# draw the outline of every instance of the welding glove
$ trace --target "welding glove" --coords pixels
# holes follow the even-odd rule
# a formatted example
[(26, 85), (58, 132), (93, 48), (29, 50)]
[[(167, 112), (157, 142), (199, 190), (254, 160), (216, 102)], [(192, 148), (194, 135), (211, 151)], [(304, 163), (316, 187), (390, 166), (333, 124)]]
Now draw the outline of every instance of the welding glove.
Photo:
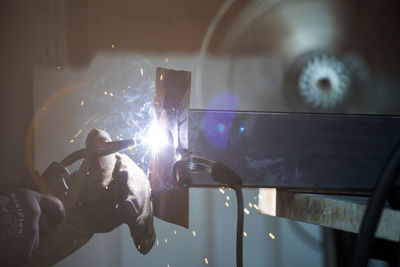
[[(123, 154), (117, 153), (99, 158), (88, 159), (83, 162), (79, 172), (83, 176), (85, 176), (86, 182), (80, 196), (80, 200), (82, 203), (82, 210), (87, 214), (86, 219), (86, 223), (97, 232), (109, 232), (122, 223), (127, 223), (136, 246), (141, 253), (146, 254), (152, 247), (154, 242), (155, 236), (153, 225), (153, 210), (151, 200), (151, 193), (150, 184), (144, 172), (127, 156)], [(88, 134), (86, 145), (88, 147), (94, 147), (103, 145), (111, 139), (105, 131), (97, 130), (93, 130)]]
[(27, 189), (12, 189), (14, 190), (0, 191), (0, 266), (22, 266), (26, 264), (38, 247), (40, 238), (45, 234), (48, 224), (53, 225), (59, 224), (64, 219), (64, 207), (60, 200), (53, 197), (44, 195)]
[[(88, 158), (83, 161), (79, 170), (71, 175), (67, 181), (70, 190), (63, 200), (66, 212), (66, 218), (60, 225), (56, 227), (40, 242), (38, 251), (35, 255), (30, 266), (49, 266), (71, 254), (82, 246), (91, 238), (94, 233), (101, 233), (111, 231), (123, 223), (127, 224), (136, 247), (142, 254), (146, 254), (153, 246), (155, 239), (155, 233), (153, 225), (153, 211), (150, 185), (146, 175), (127, 155), (116, 153), (101, 157)], [(94, 129), (87, 135), (86, 147), (91, 148), (103, 145), (111, 140), (110, 136), (104, 131)]]

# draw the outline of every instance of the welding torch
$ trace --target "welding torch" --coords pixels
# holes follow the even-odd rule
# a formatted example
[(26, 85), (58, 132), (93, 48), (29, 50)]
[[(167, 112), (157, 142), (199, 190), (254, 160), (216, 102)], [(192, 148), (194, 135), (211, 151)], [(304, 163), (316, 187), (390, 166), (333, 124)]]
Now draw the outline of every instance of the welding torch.
[(98, 147), (92, 148), (86, 148), (78, 150), (72, 153), (67, 156), (60, 162), (52, 162), (46, 169), (40, 177), (39, 187), (48, 193), (49, 193), (58, 198), (63, 199), (66, 195), (69, 189), (66, 180), (70, 174), (66, 167), (71, 165), (77, 161), (84, 158), (105, 156), (114, 153), (127, 149), (135, 144), (135, 140), (121, 140), (117, 141), (106, 142), (104, 145)]

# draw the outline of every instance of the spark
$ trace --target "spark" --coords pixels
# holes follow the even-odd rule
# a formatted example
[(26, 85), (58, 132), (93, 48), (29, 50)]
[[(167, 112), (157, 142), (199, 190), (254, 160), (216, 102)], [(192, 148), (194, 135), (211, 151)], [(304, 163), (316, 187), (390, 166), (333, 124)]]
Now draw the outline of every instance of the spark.
[(104, 91), (104, 95), (108, 95), (108, 92), (106, 91)]
[(132, 87), (129, 85), (128, 88), (129, 89)]
[(246, 237), (247, 237), (247, 233), (245, 232), (243, 232), (243, 236)]
[(70, 139), (69, 142), (72, 143), (76, 140), (73, 139)]
[(168, 240), (166, 239), (163, 240), (165, 241), (163, 242), (168, 243)]
[(208, 265), (208, 260), (205, 256), (204, 260), (207, 265)]
[(168, 265), (167, 263), (167, 267), (170, 267), (169, 263)]
[(113, 93), (110, 92), (109, 94), (110, 96), (114, 96)]
[(258, 205), (254, 204), (254, 208), (257, 210), (259, 210), (259, 209)]
[(228, 196), (225, 197), (227, 198), (225, 199), (230, 200), (230, 197)]
[(229, 203), (227, 202), (225, 202), (225, 206), (228, 207), (229, 207)]
[(163, 80), (164, 78), (163, 74), (160, 75), (160, 80)]
[(222, 194), (226, 193), (225, 192), (223, 188), (220, 188), (219, 190), (221, 193)]
[(57, 70), (60, 70), (61, 68), (61, 66), (57, 66)]
[(173, 231), (176, 236), (177, 232), (177, 231), (175, 230)]
[(141, 247), (139, 243), (138, 247), (139, 251)]
[(83, 106), (85, 102), (83, 101), (85, 100), (81, 100), (80, 106)]
[(251, 209), (253, 206), (251, 202), (248, 203), (248, 204)]
[(118, 202), (115, 207), (117, 209), (119, 206)]
[(159, 246), (159, 240), (156, 240), (156, 246)]
[(86, 174), (87, 176), (91, 174), (90, 173), (88, 170), (85, 174)]
[(269, 237), (272, 239), (275, 239), (275, 236), (271, 233), (269, 233)]
[(78, 129), (80, 130), (74, 135), (75, 138), (79, 136), (82, 132), (82, 129)]
[(140, 68), (141, 77), (142, 75), (143, 77), (144, 73), (143, 68)]
[(194, 230), (192, 231), (194, 238), (196, 236), (196, 232)]
[(113, 43), (111, 46), (114, 50), (115, 46)]
[(166, 57), (165, 60), (166, 63), (168, 63), (168, 57)]
[(47, 109), (47, 107), (42, 107), (42, 110), (46, 111)]
[(248, 216), (250, 212), (249, 211), (247, 208), (244, 208), (244, 211)]

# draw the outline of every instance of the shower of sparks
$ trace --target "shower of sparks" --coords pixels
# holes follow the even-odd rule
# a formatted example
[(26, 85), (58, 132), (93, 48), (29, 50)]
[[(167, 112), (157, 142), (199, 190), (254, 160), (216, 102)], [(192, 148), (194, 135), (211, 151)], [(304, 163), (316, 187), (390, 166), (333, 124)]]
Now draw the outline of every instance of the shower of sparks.
[(115, 46), (113, 43), (111, 46), (114, 50)]
[(243, 232), (243, 236), (246, 237), (247, 237), (247, 233), (245, 232)]
[(144, 76), (144, 72), (143, 68), (140, 68), (141, 77), (142, 76)]
[(168, 243), (168, 240), (166, 239), (163, 240), (165, 241), (163, 242)]
[(208, 265), (208, 260), (205, 256), (204, 260), (207, 265)]
[(196, 234), (196, 233), (193, 229), (192, 233), (195, 238)]
[(228, 207), (229, 207), (229, 203), (227, 202), (225, 202), (225, 206)]
[(73, 136), (76, 138), (82, 133), (82, 129), (77, 130), (79, 131)]
[(247, 208), (244, 208), (244, 211), (248, 216), (250, 212), (249, 211)]
[(225, 192), (223, 188), (220, 188), (219, 190), (221, 193), (222, 194), (226, 193)]
[(269, 233), (269, 237), (272, 239), (275, 239), (275, 236), (271, 233)]
[(85, 102), (83, 101), (85, 100), (81, 100), (80, 106), (83, 106)]
[(69, 142), (72, 143), (76, 141), (74, 139), (70, 139)]
[(251, 209), (253, 206), (253, 205), (250, 201), (248, 204)]

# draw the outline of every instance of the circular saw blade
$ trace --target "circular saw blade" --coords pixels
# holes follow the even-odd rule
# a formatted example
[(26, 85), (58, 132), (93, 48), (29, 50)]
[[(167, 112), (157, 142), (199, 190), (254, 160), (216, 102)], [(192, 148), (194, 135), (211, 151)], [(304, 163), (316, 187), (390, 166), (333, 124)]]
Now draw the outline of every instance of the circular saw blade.
[[(400, 37), (396, 28), (400, 21), (398, 16), (399, 6), (395, 1), (317, 1), (288, 0), (284, 1), (254, 1), (238, 9), (233, 6), (221, 21), (211, 43), (207, 48), (207, 54), (202, 65), (202, 87), (206, 90), (225, 90), (240, 98), (240, 109), (289, 112), (322, 112), (376, 114), (400, 114), (400, 94), (397, 89), (400, 84), (399, 79), (398, 62), (400, 58)], [(217, 70), (220, 75), (215, 75)]]

